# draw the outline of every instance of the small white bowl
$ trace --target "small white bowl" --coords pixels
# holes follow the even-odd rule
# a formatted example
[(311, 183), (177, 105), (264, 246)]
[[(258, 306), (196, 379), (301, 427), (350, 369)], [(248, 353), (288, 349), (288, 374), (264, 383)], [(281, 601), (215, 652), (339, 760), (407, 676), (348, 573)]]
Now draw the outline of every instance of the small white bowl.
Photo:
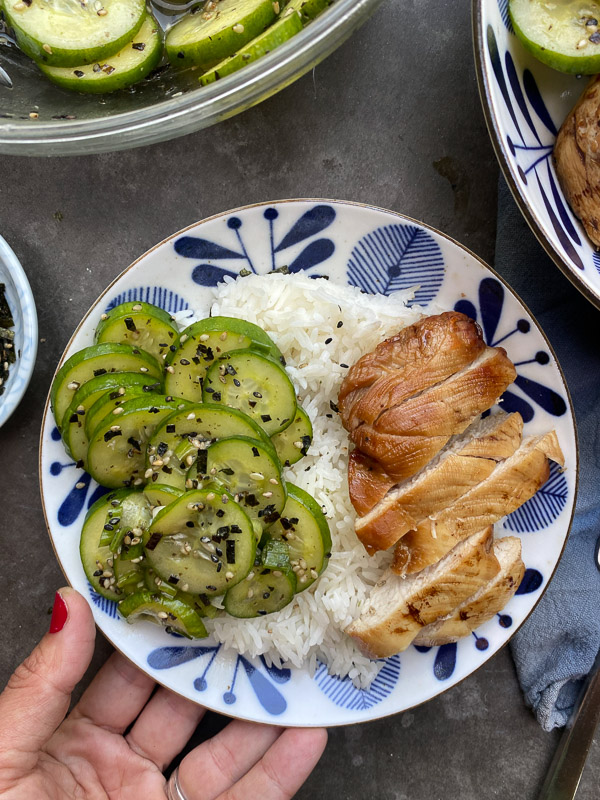
[(5, 284), (6, 289), (5, 293), (14, 321), (14, 345), (17, 356), (16, 362), (10, 366), (9, 376), (5, 385), (5, 391), (0, 397), (0, 428), (7, 421), (23, 397), (31, 378), (37, 354), (38, 327), (35, 303), (28, 279), (18, 259), (4, 239), (0, 236), (0, 283)]

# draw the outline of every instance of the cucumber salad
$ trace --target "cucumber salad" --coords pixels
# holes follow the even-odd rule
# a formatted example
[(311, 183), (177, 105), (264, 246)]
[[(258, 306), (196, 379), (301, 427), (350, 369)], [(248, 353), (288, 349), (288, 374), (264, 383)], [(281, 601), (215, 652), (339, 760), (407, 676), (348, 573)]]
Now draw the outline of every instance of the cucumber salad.
[[(187, 68), (198, 73), (193, 79), (205, 86), (244, 67), (290, 39), (329, 5), (334, 0), (203, 0), (191, 3), (179, 0), (152, 8), (146, 5), (146, 0), (0, 0), (0, 7), (6, 24), (22, 51), (32, 58), (46, 77), (64, 89), (90, 93), (105, 93), (129, 87), (145, 78), (158, 67), (167, 63), (178, 69)], [(157, 12), (168, 10), (169, 17)], [(160, 25), (164, 19), (170, 24)]]
[(95, 592), (118, 603), (120, 614), (130, 621), (149, 619), (188, 639), (208, 636), (203, 619), (224, 616), (252, 618), (280, 611), (320, 578), (332, 553), (329, 526), (319, 505), (310, 494), (284, 479), (283, 470), (305, 457), (314, 435), (309, 417), (299, 405), (280, 350), (259, 326), (234, 317), (217, 316), (197, 321), (180, 332), (171, 316), (157, 306), (135, 301), (119, 305), (101, 316), (93, 344), (69, 357), (55, 375), (50, 394), (51, 408), (67, 452), (101, 485), (110, 490), (89, 509), (81, 532), (80, 553), (84, 571)]

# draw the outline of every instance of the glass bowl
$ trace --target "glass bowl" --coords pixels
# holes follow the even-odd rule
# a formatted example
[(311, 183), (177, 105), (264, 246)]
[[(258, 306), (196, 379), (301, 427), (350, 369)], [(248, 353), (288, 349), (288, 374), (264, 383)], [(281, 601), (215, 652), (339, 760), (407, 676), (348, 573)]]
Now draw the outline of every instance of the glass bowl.
[(133, 88), (102, 96), (77, 94), (60, 89), (46, 80), (32, 61), (15, 48), (5, 45), (0, 50), (1, 64), (13, 85), (8, 87), (0, 72), (0, 153), (21, 155), (72, 155), (104, 152), (137, 147), (187, 134), (233, 116), (271, 96), (307, 72), (344, 42), (367, 18), (383, 0), (336, 0), (334, 4), (285, 44), (242, 70), (206, 87), (198, 87), (197, 73), (190, 71), (177, 72), (168, 67)]

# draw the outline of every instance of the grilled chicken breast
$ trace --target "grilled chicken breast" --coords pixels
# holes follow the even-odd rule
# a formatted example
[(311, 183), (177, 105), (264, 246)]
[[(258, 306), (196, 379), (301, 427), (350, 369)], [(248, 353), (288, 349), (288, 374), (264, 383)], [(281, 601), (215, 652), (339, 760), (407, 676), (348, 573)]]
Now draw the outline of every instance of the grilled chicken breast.
[[(431, 462), (411, 479), (398, 484), (366, 514), (355, 521), (356, 534), (369, 553), (390, 547), (427, 517), (442, 510), (491, 474), (498, 462), (511, 456), (521, 444), (523, 421), (520, 414), (506, 414), (501, 412), (474, 423), (462, 436), (457, 438)], [(353, 470), (350, 482), (350, 498), (354, 502), (353, 492), (358, 494), (361, 507), (367, 506), (366, 498), (372, 485), (371, 496), (377, 496), (380, 484), (375, 483), (382, 471), (373, 470), (361, 485), (361, 474)]]
[(490, 581), (499, 572), (500, 567), (493, 551), (493, 529), (489, 527), (463, 541), (441, 561), (418, 574), (401, 578), (388, 570), (376, 585), (360, 618), (352, 623), (346, 630), (357, 642), (364, 653), (372, 658), (386, 657), (406, 649), (422, 628), (449, 614), (457, 607)]
[(357, 448), (372, 459), (378, 461), (389, 475), (397, 480), (411, 477), (442, 449), (453, 435), (460, 434), (484, 411), (494, 404), (506, 388), (516, 378), (516, 371), (502, 348), (486, 348), (482, 354), (470, 365), (441, 383), (427, 389), (416, 396), (382, 413), (373, 425), (365, 423), (351, 431), (351, 436)]
[(350, 431), (364, 422), (372, 424), (383, 410), (443, 380), (472, 362), (486, 347), (478, 324), (461, 313), (453, 311), (426, 317), (379, 344), (374, 351), (365, 355), (351, 367), (340, 389), (338, 403), (343, 425)]
[(521, 557), (521, 540), (516, 537), (506, 537), (494, 542), (494, 552), (501, 569), (488, 583), (483, 586), (471, 597), (456, 608), (453, 613), (421, 629), (413, 644), (431, 647), (450, 643), (468, 635), (503, 609), (519, 587), (525, 571), (525, 566)]
[(460, 541), (514, 511), (533, 496), (549, 478), (549, 459), (564, 466), (564, 459), (556, 434), (552, 432), (527, 439), (513, 456), (499, 464), (487, 479), (478, 484), (452, 504), (428, 518), (400, 540), (396, 546), (393, 563), (391, 569), (398, 574), (411, 574), (419, 571), (442, 558)]
[(564, 121), (557, 137), (554, 149), (554, 156), (557, 173), (561, 186), (574, 213), (580, 218), (588, 236), (596, 246), (600, 248), (600, 129), (597, 124), (600, 119), (600, 78), (596, 78), (590, 83), (573, 109)]

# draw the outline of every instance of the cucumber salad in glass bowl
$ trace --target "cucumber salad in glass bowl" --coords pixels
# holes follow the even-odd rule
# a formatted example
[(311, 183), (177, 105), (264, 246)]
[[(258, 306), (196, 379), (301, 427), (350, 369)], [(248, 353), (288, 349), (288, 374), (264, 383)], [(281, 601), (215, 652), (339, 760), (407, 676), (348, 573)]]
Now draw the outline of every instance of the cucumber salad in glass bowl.
[(214, 0), (173, 2), (158, 0), (153, 8), (147, 7), (146, 0), (8, 0), (2, 7), (8, 33), (22, 51), (34, 61), (46, 77), (64, 89), (89, 93), (105, 93), (129, 87), (144, 79), (164, 62), (177, 69), (190, 69), (195, 80), (205, 85), (242, 68), (289, 40), (324, 10), (333, 0)]
[(299, 405), (280, 350), (259, 326), (239, 319), (219, 316), (196, 321), (180, 334), (170, 314), (146, 302), (126, 302), (101, 315), (95, 338), (97, 343), (73, 354), (58, 371), (51, 390), (51, 407), (67, 452), (108, 492), (91, 505), (83, 525), (80, 544), (81, 560), (90, 585), (98, 595), (117, 602), (119, 613), (130, 621), (147, 618), (186, 638), (207, 637), (203, 618), (226, 614), (239, 618), (251, 618), (279, 611), (315, 582), (326, 567), (331, 549), (331, 536), (325, 516), (312, 495), (285, 480), (281, 471), (305, 457), (312, 440), (312, 427), (308, 415)]

